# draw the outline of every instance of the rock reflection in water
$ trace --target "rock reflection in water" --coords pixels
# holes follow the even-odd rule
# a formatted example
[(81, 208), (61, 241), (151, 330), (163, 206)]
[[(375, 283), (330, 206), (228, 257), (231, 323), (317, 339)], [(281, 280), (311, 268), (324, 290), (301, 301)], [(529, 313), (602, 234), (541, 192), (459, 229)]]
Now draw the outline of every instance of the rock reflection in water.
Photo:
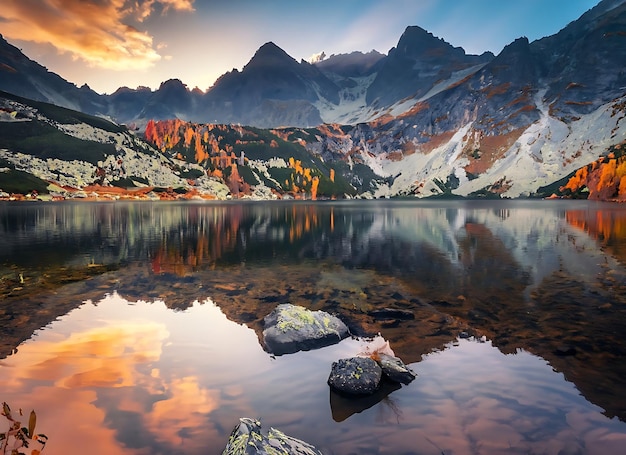
[[(342, 422), (354, 414), (362, 412), (381, 402), (395, 413), (399, 413), (397, 406), (389, 396), (393, 392), (400, 389), (402, 385), (398, 383), (385, 380), (381, 382), (380, 388), (372, 395), (357, 397), (352, 396), (348, 397), (342, 395), (329, 388), (330, 400), (330, 407), (333, 420), (337, 422)], [(398, 414), (398, 419), (401, 417)]]

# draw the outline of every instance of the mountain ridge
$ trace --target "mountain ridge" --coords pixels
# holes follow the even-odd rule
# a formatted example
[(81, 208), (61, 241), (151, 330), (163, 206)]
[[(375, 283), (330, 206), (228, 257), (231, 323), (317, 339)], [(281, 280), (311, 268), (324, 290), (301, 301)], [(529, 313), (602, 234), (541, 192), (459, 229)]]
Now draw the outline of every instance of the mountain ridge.
[[(194, 139), (165, 150), (194, 162), (194, 157), (218, 152), (197, 131), (211, 131), (214, 124), (249, 125), (270, 129), (270, 134), (303, 148), (312, 156), (323, 160), (319, 176), (329, 177), (329, 166), (353, 188), (344, 194), (375, 197), (450, 195), (511, 197), (530, 196), (606, 155), (626, 139), (625, 109), (626, 79), (622, 61), (626, 61), (626, 1), (604, 0), (556, 34), (530, 42), (525, 36), (512, 41), (497, 55), (470, 55), (419, 27), (408, 27), (388, 55), (356, 53), (334, 56), (315, 64), (295, 60), (272, 42), (264, 43), (241, 71), (234, 70), (223, 75), (209, 91), (189, 90), (180, 79), (165, 81), (159, 89), (120, 89), (107, 97), (94, 94), (88, 87), (55, 94), (61, 99), (104, 111), (88, 112), (120, 120), (118, 111), (124, 111), (123, 122), (140, 132), (151, 122), (176, 120), (176, 134)], [(26, 82), (43, 77), (45, 70), (0, 41), (0, 71), (32, 71), (32, 75), (23, 78)], [(233, 143), (219, 144), (228, 156), (255, 149), (243, 147), (235, 135), (229, 135)], [(270, 146), (253, 159), (268, 163), (278, 157)], [(618, 181), (615, 191), (597, 191), (604, 198), (623, 199)], [(162, 127), (172, 134), (171, 125)], [(288, 185), (275, 191), (287, 191)]]
[[(408, 26), (401, 35), (397, 45), (378, 59), (374, 53), (374, 64), (353, 59), (351, 73), (342, 75), (340, 66), (330, 64), (331, 58), (312, 64), (304, 61), (298, 62), (271, 41), (261, 46), (243, 68), (225, 73), (207, 91), (190, 90), (180, 81), (185, 90), (179, 90), (180, 101), (174, 110), (164, 105), (168, 97), (160, 92), (168, 87), (165, 82), (149, 96), (142, 87), (130, 89), (122, 96), (117, 91), (110, 95), (99, 95), (87, 86), (79, 88), (52, 74), (47, 84), (29, 82), (35, 73), (41, 80), (48, 70), (22, 56), (33, 64), (19, 76), (15, 75), (0, 82), (0, 88), (16, 94), (54, 103), (93, 114), (108, 116), (122, 123), (137, 123), (143, 126), (151, 118), (159, 119), (176, 118), (199, 122), (241, 123), (261, 127), (293, 126), (308, 127), (330, 122), (353, 124), (374, 120), (397, 111), (403, 106), (406, 111), (411, 110), (407, 99), (418, 100), (446, 79), (452, 80), (455, 74), (502, 59), (513, 45), (520, 45), (520, 38), (509, 44), (496, 56), (488, 52), (478, 55), (471, 55), (418, 26)], [(545, 47), (554, 48), (555, 37), (567, 30), (581, 30), (613, 10), (625, 7), (623, 0), (604, 0), (556, 34), (528, 43), (535, 58), (530, 65), (514, 65), (523, 70), (525, 79), (536, 79), (539, 75), (549, 77), (546, 66), (560, 67), (559, 62), (551, 62)], [(2, 38), (0, 44), (0, 72), (12, 67), (4, 57), (10, 47), (16, 56), (22, 53)], [(58, 84), (64, 82), (63, 90), (54, 90), (48, 87), (55, 76)], [(557, 96), (564, 86), (556, 84), (548, 94)], [(351, 101), (361, 97), (366, 96), (358, 102), (344, 103), (346, 98)], [(533, 67), (538, 74), (526, 75)], [(246, 91), (245, 96), (239, 94), (243, 86)], [(251, 96), (255, 103), (245, 102)]]

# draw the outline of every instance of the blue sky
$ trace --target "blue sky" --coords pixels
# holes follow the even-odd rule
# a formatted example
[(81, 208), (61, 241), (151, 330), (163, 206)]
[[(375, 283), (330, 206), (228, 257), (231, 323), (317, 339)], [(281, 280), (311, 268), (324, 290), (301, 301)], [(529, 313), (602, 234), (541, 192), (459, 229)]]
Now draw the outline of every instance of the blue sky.
[(394, 46), (407, 26), (418, 25), (455, 46), (461, 46), (469, 53), (479, 54), (488, 50), (498, 54), (504, 46), (520, 36), (526, 36), (532, 41), (555, 33), (597, 4), (599, 0), (318, 0), (310, 3), (291, 0), (2, 0), (0, 11), (0, 34), (30, 57), (79, 86), (86, 83), (99, 93), (110, 93), (120, 86), (158, 88), (161, 82), (171, 78), (181, 79), (190, 88), (208, 89), (220, 75), (235, 68), (241, 69), (263, 43), (272, 41), (297, 60), (306, 59), (322, 50), (328, 55), (348, 52), (376, 50), (385, 54)]

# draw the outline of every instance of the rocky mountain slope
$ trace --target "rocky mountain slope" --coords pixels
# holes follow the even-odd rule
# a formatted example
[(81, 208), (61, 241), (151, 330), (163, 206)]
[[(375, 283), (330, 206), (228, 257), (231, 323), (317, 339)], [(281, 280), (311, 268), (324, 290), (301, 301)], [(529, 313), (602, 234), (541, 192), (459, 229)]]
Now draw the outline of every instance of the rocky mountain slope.
[(92, 113), (98, 112), (102, 113), (108, 109), (106, 98), (98, 94), (86, 85), (79, 88), (41, 65), (25, 56), (18, 48), (10, 44), (0, 35), (0, 90), (26, 97), (39, 101), (45, 101), (75, 110)]
[[(523, 37), (510, 44), (494, 59), (475, 70), (471, 68), (437, 84), (426, 93), (404, 101), (374, 121), (341, 128), (323, 128), (324, 132), (309, 148), (327, 160), (341, 160), (347, 164), (346, 176), (357, 182), (361, 181), (354, 165), (366, 166), (385, 180), (371, 180), (369, 186), (360, 187), (360, 192), (375, 197), (406, 195), (427, 196), (437, 194), (522, 196), (534, 194), (539, 188), (566, 177), (581, 167), (609, 153), (609, 149), (626, 139), (625, 107), (626, 77), (622, 63), (626, 58), (626, 5), (623, 1), (604, 1), (554, 36), (531, 43)], [(595, 62), (591, 67), (583, 62)]]
[[(593, 162), (609, 163), (626, 139), (626, 5), (625, 0), (605, 0), (555, 35), (532, 42), (520, 37), (496, 55), (471, 56), (418, 27), (408, 27), (395, 47), (386, 56), (376, 52), (339, 55), (315, 63), (297, 62), (273, 43), (264, 44), (242, 70), (225, 73), (208, 92), (191, 91), (179, 80), (165, 81), (158, 90), (121, 88), (110, 96), (100, 96), (87, 87), (75, 88), (31, 61), (6, 42), (0, 40), (0, 71), (11, 76), (0, 78), (0, 86), (41, 99), (127, 123), (161, 151), (161, 158), (176, 159), (217, 180), (234, 195), (251, 194), (258, 188), (258, 195), (283, 194), (336, 197), (341, 195), (371, 197), (454, 195), (492, 197), (599, 195), (604, 199), (623, 199), (621, 167), (616, 165), (610, 191), (605, 178), (601, 191), (576, 172)], [(24, 122), (17, 129), (10, 105), (6, 111), (1, 147), (15, 154), (28, 142), (19, 138), (28, 132)], [(49, 151), (30, 149), (40, 160), (49, 156)], [(94, 150), (109, 147), (120, 147), (105, 139)], [(222, 123), (260, 125), (269, 128), (226, 126)], [(575, 176), (579, 186), (567, 181)], [(66, 136), (67, 127), (58, 129)]]
[(120, 123), (145, 125), (149, 119), (164, 120), (175, 118), (202, 123), (237, 123), (266, 128), (284, 126), (306, 127), (335, 122), (352, 124), (373, 119), (385, 114), (392, 106), (405, 98), (428, 92), (437, 82), (455, 77), (467, 70), (474, 71), (481, 65), (493, 59), (493, 54), (487, 52), (481, 56), (466, 55), (462, 48), (456, 48), (418, 27), (408, 27), (399, 40), (398, 46), (385, 55), (376, 52), (335, 55), (314, 64), (295, 60), (272, 42), (262, 45), (241, 71), (235, 69), (221, 76), (205, 93), (197, 89), (189, 90), (182, 81), (175, 79), (164, 81), (157, 90), (122, 87), (110, 95), (99, 95), (87, 86), (78, 88), (29, 59), (0, 36), (0, 73), (4, 76), (0, 81), (0, 90), (96, 115), (108, 116)]
[(116, 199), (120, 198), (165, 199), (183, 198), (222, 199), (233, 197), (248, 197), (256, 199), (338, 197), (356, 194), (355, 189), (329, 165), (308, 151), (294, 136), (288, 139), (284, 132), (232, 125), (210, 124), (193, 124), (177, 120), (149, 122), (145, 132), (146, 142), (124, 127), (98, 117), (0, 92), (0, 198), (9, 198), (13, 193), (35, 197)]
[(193, 116), (195, 120), (201, 122), (208, 118), (221, 123), (239, 123), (264, 127), (271, 127), (283, 125), (295, 125), (308, 126), (322, 124), (322, 118), (312, 104), (321, 97), (335, 103), (339, 102), (338, 87), (315, 66), (303, 61), (298, 63), (275, 44), (270, 42), (262, 45), (241, 72), (234, 70), (220, 77), (202, 99), (202, 108)]
[(96, 190), (94, 186), (141, 187), (160, 188), (164, 191), (169, 188), (190, 188), (189, 179), (194, 178), (195, 194), (220, 195), (226, 196), (228, 188), (222, 183), (205, 175), (201, 168), (168, 158), (123, 127), (103, 119), (49, 104), (26, 99), (0, 91), (0, 196), (7, 198), (12, 193), (27, 194), (50, 194), (57, 197), (86, 197)]

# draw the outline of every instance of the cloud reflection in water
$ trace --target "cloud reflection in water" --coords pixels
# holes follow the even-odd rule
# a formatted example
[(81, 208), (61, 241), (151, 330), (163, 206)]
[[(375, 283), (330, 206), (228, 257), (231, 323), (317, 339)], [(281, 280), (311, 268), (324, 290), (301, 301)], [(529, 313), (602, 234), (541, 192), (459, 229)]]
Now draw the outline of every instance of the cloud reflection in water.
[[(172, 338), (180, 340), (179, 334), (191, 319), (210, 321), (218, 334), (225, 334), (218, 326), (225, 323), (241, 330), (249, 330), (228, 321), (210, 301), (195, 306), (186, 312), (173, 313), (161, 303), (138, 302), (132, 305), (116, 293), (93, 305), (88, 303), (38, 333), (36, 337), (20, 346), (18, 354), (5, 360), (2, 366), (3, 398), (26, 409), (35, 408), (39, 416), (39, 428), (51, 438), (47, 450), (53, 453), (75, 453), (77, 447), (88, 448), (91, 454), (177, 453), (177, 448), (184, 447), (184, 453), (201, 453), (208, 440), (220, 438), (207, 416), (221, 405), (221, 391), (204, 386), (207, 380), (195, 374), (196, 368), (173, 369), (163, 360), (164, 352), (172, 347)], [(226, 394), (237, 394), (232, 387), (225, 387)], [(190, 330), (197, 332), (192, 322)], [(184, 343), (175, 349), (185, 349)]]

